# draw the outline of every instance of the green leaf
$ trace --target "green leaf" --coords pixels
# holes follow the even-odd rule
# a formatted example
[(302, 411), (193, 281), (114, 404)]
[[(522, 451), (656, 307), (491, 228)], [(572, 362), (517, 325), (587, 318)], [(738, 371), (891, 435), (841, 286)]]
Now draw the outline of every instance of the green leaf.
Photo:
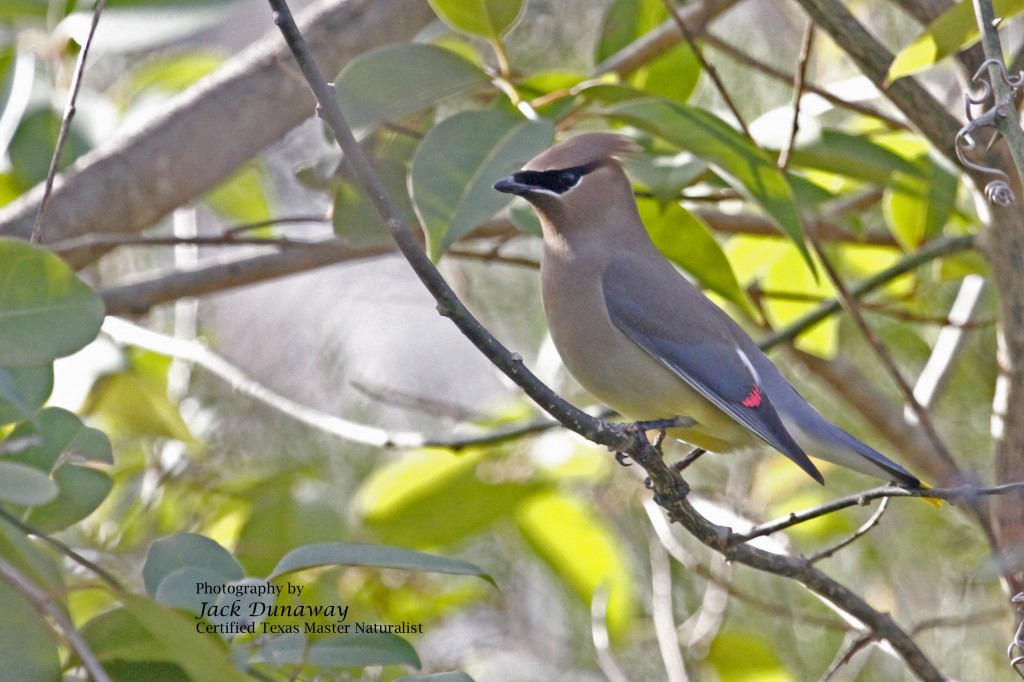
[(267, 220), (272, 217), (270, 202), (267, 196), (267, 172), (260, 162), (251, 162), (205, 195), (204, 199), (209, 206), (222, 215), (239, 223), (253, 223)]
[(426, 675), (404, 676), (394, 681), (396, 682), (476, 682), (466, 673), (459, 671), (450, 672), (438, 673), (430, 675)]
[(144, 661), (149, 662), (171, 659), (158, 640), (141, 627), (128, 610), (124, 608), (116, 608), (100, 614), (86, 623), (81, 629), (81, 633), (97, 657), (105, 664), (114, 661)]
[[(8, 150), (14, 177), (23, 190), (36, 185), (47, 177), (61, 126), (61, 113), (51, 109), (41, 108), (26, 113), (19, 123)], [(77, 119), (73, 119), (58, 167), (59, 170), (64, 170), (90, 149), (90, 144)]]
[(46, 591), (56, 603), (63, 605), (67, 592), (60, 569), (53, 560), (30, 540), (20, 530), (9, 524), (3, 522), (0, 526), (0, 556), (13, 565), (37, 585)]
[(254, 500), (259, 500), (259, 504), (255, 504), (238, 537), (234, 553), (249, 575), (264, 575), (270, 572), (282, 556), (297, 546), (321, 542), (340, 541), (348, 538), (347, 519), (341, 515), (325, 494), (311, 495), (308, 481), (285, 475), (250, 490), (247, 495)]
[(3, 0), (0, 4), (0, 19), (7, 21), (26, 18), (45, 19), (51, 6), (49, 0)]
[(701, 65), (689, 45), (681, 42), (633, 73), (628, 80), (629, 84), (648, 95), (662, 97), (682, 103), (687, 101), (696, 87), (701, 75)]
[[(250, 679), (233, 665), (219, 637), (196, 633), (196, 621), (162, 606), (147, 598), (126, 594), (119, 597), (135, 624), (133, 629), (142, 631), (151, 638), (160, 653), (158, 659), (176, 664), (188, 674), (189, 678), (198, 682), (217, 679), (227, 682), (244, 682)], [(129, 632), (121, 636), (138, 640), (139, 635)]]
[(44, 404), (52, 392), (54, 379), (53, 365), (49, 363), (35, 366), (13, 367), (0, 366), (0, 426), (30, 418)]
[(104, 316), (104, 307), (100, 298), (57, 256), (19, 240), (0, 238), (0, 366), (20, 366), (41, 365), (79, 350), (96, 337)]
[(876, 144), (866, 136), (852, 135), (829, 129), (822, 129), (820, 138), (814, 142), (794, 149), (791, 155), (791, 164), (798, 167), (815, 169), (884, 186), (899, 184), (904, 175), (925, 178), (918, 166), (883, 146)]
[(539, 219), (535, 211), (523, 200), (514, 200), (509, 212), (509, 217), (514, 226), (520, 231), (526, 234), (530, 234), (538, 237), (542, 235), (542, 227)]
[(420, 668), (421, 662), (412, 645), (401, 637), (388, 633), (354, 633), (328, 636), (316, 640), (310, 644), (300, 637), (282, 638), (275, 645), (262, 647), (260, 651), (251, 661), (259, 663), (286, 665), (307, 664), (328, 667), (357, 667), (391, 665), (405, 665)]
[(283, 476), (284, 481), (267, 481), (246, 494), (260, 501), (258, 505), (253, 505), (236, 541), (235, 556), (245, 568), (247, 575), (265, 575), (271, 572), (280, 558), (297, 546), (317, 543), (346, 540), (349, 535), (349, 519), (342, 515), (326, 496), (322, 485), (316, 484), (313, 488), (318, 494), (311, 494), (309, 485), (298, 485), (292, 476)]
[(180, 533), (154, 541), (149, 550), (143, 568), (143, 577), (147, 592), (151, 595), (155, 595), (162, 581), (173, 572), (185, 567), (202, 568), (222, 576), (224, 583), (240, 580), (244, 577), (244, 572), (234, 557), (218, 543), (204, 536), (192, 533)]
[(208, 592), (200, 588), (205, 585), (221, 587), (233, 581), (226, 580), (223, 572), (206, 567), (184, 566), (170, 572), (162, 578), (152, 596), (158, 603), (171, 607), (185, 610), (198, 614), (202, 612), (201, 606), (204, 602), (216, 603), (224, 592)]
[(49, 407), (40, 412), (34, 422), (20, 424), (11, 434), (12, 438), (38, 437), (41, 442), (20, 452), (17, 456), (18, 461), (48, 473), (56, 471), (67, 464), (70, 458), (80, 463), (113, 464), (112, 448), (110, 442), (102, 432), (86, 426), (77, 415), (62, 408)]
[(675, 202), (661, 207), (654, 200), (642, 199), (637, 202), (641, 217), (654, 243), (664, 255), (695, 277), (703, 287), (715, 292), (738, 306), (753, 318), (757, 312), (740, 286), (729, 262), (710, 230), (701, 220)]
[(953, 214), (959, 182), (957, 177), (941, 167), (926, 156), (914, 160), (919, 173), (914, 175), (898, 173), (900, 190), (895, 187), (887, 188), (883, 194), (883, 214), (890, 231), (899, 243), (907, 250), (915, 250), (929, 239), (940, 233)]
[(436, 546), (456, 541), (490, 526), (498, 519), (512, 512), (521, 500), (539, 489), (533, 484), (482, 482), (476, 473), (483, 456), (479, 453), (457, 456), (445, 451), (410, 451), (394, 462), (379, 468), (365, 481), (356, 498), (356, 507), (364, 525), (384, 542), (416, 546)]
[(394, 120), (430, 107), (446, 98), (490, 82), (486, 73), (478, 67), (452, 52), (442, 48), (424, 44), (404, 43), (381, 47), (358, 57), (348, 64), (335, 81), (336, 95), (350, 126), (357, 131), (385, 121)]
[[(801, 257), (796, 250), (788, 246), (771, 265), (764, 280), (764, 288), (771, 296), (766, 296), (763, 308), (773, 328), (781, 328), (793, 322), (819, 307), (821, 300), (833, 299), (836, 294), (829, 280), (823, 278), (816, 280), (807, 269), (800, 265)], [(802, 350), (827, 358), (835, 357), (838, 347), (838, 318), (832, 316), (800, 333), (794, 344)]]
[(430, 4), (436, 14), (443, 20), (457, 30), (492, 40), (496, 40), (510, 29), (518, 20), (525, 5), (525, 0), (430, 0)]
[(609, 8), (604, 20), (597, 46), (596, 61), (602, 62), (655, 28), (667, 18), (667, 12), (662, 0), (615, 0)]
[(478, 576), (493, 584), (493, 579), (475, 564), (459, 559), (439, 556), (393, 546), (352, 543), (319, 543), (298, 548), (284, 556), (266, 580), (272, 580), (288, 573), (328, 565), (367, 566), (449, 574)]
[(677, 201), (683, 189), (689, 186), (708, 171), (708, 164), (686, 152), (670, 156), (660, 155), (646, 155), (626, 160), (625, 164), (629, 174), (649, 191), (658, 202), (665, 203)]
[[(339, 184), (334, 193), (332, 220), (335, 234), (354, 248), (369, 248), (391, 243), (392, 237), (387, 227), (362, 188), (355, 183), (346, 181)], [(418, 221), (410, 199), (407, 183), (407, 173), (405, 165), (394, 159), (383, 158), (374, 160), (378, 175), (389, 195), (396, 203), (407, 225), (416, 226)]]
[(797, 678), (786, 669), (775, 651), (773, 642), (765, 637), (763, 632), (747, 631), (742, 632), (727, 629), (720, 632), (712, 642), (707, 660), (714, 667), (721, 682), (791, 682)]
[(217, 69), (223, 64), (225, 57), (220, 53), (195, 49), (191, 49), (184, 52), (148, 59), (133, 69), (125, 76), (122, 84), (117, 93), (118, 101), (129, 103), (152, 91), (175, 93), (182, 91)]
[[(588, 78), (584, 73), (569, 71), (544, 71), (532, 75), (516, 82), (516, 88), (521, 98), (535, 104), (535, 108), (538, 115), (549, 120), (558, 121), (579, 107), (578, 99), (573, 95), (578, 94), (577, 87)], [(512, 112), (515, 106), (506, 99), (500, 102)], [(538, 98), (542, 98), (555, 93), (559, 95), (546, 102), (542, 99), (537, 103)]]
[(623, 636), (628, 629), (635, 604), (631, 590), (631, 569), (623, 559), (628, 553), (621, 545), (613, 530), (592, 512), (592, 505), (556, 492), (537, 494), (525, 502), (517, 514), (517, 523), (525, 538), (538, 554), (576, 594), (588, 609), (598, 589), (609, 589), (607, 618), (610, 632), (616, 637)]
[(3, 663), (0, 672), (0, 679), (13, 682), (34, 681), (48, 681), (57, 682), (61, 680), (61, 660), (56, 641), (46, 621), (30, 603), (17, 591), (5, 582), (0, 581), (0, 603), (4, 604), (0, 612), (0, 659)]
[[(926, 27), (924, 31), (909, 44), (898, 52), (890, 66), (885, 81), (889, 83), (901, 77), (913, 74), (928, 68), (945, 57), (969, 47), (980, 40), (980, 34), (975, 16), (973, 2), (960, 2), (954, 4)], [(1024, 0), (994, 0), (992, 4), (995, 16), (1005, 21), (1024, 11)]]
[(431, 259), (438, 260), (445, 250), (481, 222), (509, 203), (511, 198), (492, 189), (496, 181), (520, 168), (527, 160), (550, 145), (554, 135), (552, 125), (545, 121), (531, 122), (495, 112), (475, 111), (454, 115), (431, 129), (420, 145), (412, 162), (410, 180), (414, 205), (427, 232)]
[(176, 405), (168, 397), (163, 382), (134, 366), (127, 371), (104, 376), (95, 382), (82, 409), (83, 414), (98, 418), (107, 432), (131, 436), (164, 436), (192, 444), (195, 440), (181, 416)]
[(812, 272), (816, 272), (803, 238), (803, 229), (792, 191), (784, 176), (766, 154), (723, 121), (709, 112), (662, 99), (634, 100), (614, 106), (609, 111), (610, 115), (658, 136), (704, 159), (714, 166), (734, 189), (748, 196), (768, 214), (785, 235), (791, 239)]
[(104, 500), (112, 488), (112, 481), (106, 469), (113, 463), (112, 448), (109, 439), (101, 431), (85, 426), (75, 414), (59, 408), (46, 408), (31, 422), (22, 423), (11, 434), (12, 438), (40, 438), (42, 443), (22, 450), (12, 459), (49, 475), (59, 488), (58, 496), (46, 504), (35, 506), (27, 512), (26, 520), (45, 531), (53, 532), (67, 527), (91, 514)]
[(34, 467), (15, 462), (0, 460), (0, 500), (26, 506), (42, 505), (56, 498), (58, 491), (57, 484), (45, 473)]

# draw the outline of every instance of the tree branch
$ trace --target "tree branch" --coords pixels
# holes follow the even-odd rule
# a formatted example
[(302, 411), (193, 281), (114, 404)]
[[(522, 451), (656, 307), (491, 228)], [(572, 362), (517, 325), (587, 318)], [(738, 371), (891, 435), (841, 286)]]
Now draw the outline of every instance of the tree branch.
[[(60, 241), (91, 233), (140, 231), (180, 206), (202, 195), (235, 172), (242, 164), (310, 116), (315, 105), (278, 35), (271, 34), (236, 56), (198, 86), (179, 95), (166, 106), (164, 113), (125, 137), (88, 154), (57, 178), (46, 208), (44, 241)], [(315, 58), (334, 75), (353, 57), (384, 43), (407, 40), (434, 17), (428, 4), (419, 0), (394, 0), (384, 3), (367, 0), (324, 0), (303, 14), (302, 22)], [(44, 188), (40, 185), (0, 211), (0, 234), (28, 239)], [(76, 267), (86, 264), (104, 251), (91, 249), (65, 255)]]
[(54, 601), (50, 595), (40, 588), (15, 566), (0, 557), (0, 579), (9, 584), (14, 590), (25, 598), (39, 614), (53, 623), (70, 648), (79, 658), (83, 666), (95, 682), (112, 682), (88, 644), (65, 613)]
[(745, 545), (731, 545), (731, 531), (710, 523), (694, 510), (686, 498), (689, 488), (679, 475), (664, 462), (659, 451), (648, 442), (643, 429), (635, 425), (618, 425), (596, 420), (564, 401), (526, 369), (520, 357), (509, 352), (472, 316), (443, 279), (403, 221), (347, 125), (337, 102), (309, 52), (284, 0), (269, 0), (277, 24), (289, 45), (319, 103), (318, 111), (332, 129), (345, 155), (411, 266), (437, 301), (439, 311), (453, 321), (464, 335), (490, 360), (546, 411), (567, 427), (594, 442), (625, 453), (647, 471), (658, 502), (668, 510), (672, 520), (678, 522), (703, 543), (725, 555), (728, 559), (799, 581), (864, 622), (876, 637), (888, 640), (920, 678), (927, 680), (945, 679), (912, 639), (887, 615), (876, 611), (857, 595), (812, 566), (802, 558), (780, 556)]
[(765, 536), (822, 516), (853, 506), (863, 506), (876, 499), (899, 497), (908, 497), (946, 500), (951, 501), (973, 501), (982, 497), (1014, 494), (1024, 490), (1024, 481), (988, 487), (981, 487), (968, 485), (948, 488), (907, 489), (889, 485), (835, 499), (821, 505), (799, 512), (793, 512), (778, 520), (763, 524), (745, 533), (730, 535), (730, 543), (745, 543), (755, 538)]

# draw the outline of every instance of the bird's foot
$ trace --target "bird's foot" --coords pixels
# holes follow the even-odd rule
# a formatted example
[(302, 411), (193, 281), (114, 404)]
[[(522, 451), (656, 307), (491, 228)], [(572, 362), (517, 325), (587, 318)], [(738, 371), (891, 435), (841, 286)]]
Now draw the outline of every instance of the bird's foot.
[(628, 453), (620, 452), (616, 452), (615, 457), (616, 461), (623, 467), (627, 467), (632, 465), (632, 463), (628, 461), (629, 457)]

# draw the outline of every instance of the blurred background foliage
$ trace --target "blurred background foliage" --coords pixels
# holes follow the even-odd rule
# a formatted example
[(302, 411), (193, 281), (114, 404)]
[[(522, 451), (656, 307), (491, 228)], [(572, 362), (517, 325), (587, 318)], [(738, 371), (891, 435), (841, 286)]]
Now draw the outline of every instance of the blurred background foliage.
[[(318, 123), (312, 120), (145, 234), (158, 238), (221, 237), (225, 245), (117, 249), (76, 275), (54, 252), (13, 239), (0, 239), (0, 651), (0, 680), (82, 679), (85, 648), (115, 680), (398, 679), (420, 668), (442, 680), (591, 680), (604, 679), (807, 680), (834, 669), (832, 680), (900, 680), (910, 673), (885, 647), (868, 646), (839, 662), (862, 632), (848, 618), (794, 583), (730, 565), (668, 525), (639, 478), (599, 448), (550, 425), (445, 322), (399, 258), (379, 250), (389, 236)], [(378, 47), (349, 63), (334, 82), (342, 106), (410, 223), (422, 225), (429, 253), (483, 321), (547, 381), (579, 406), (594, 402), (564, 373), (546, 336), (537, 293), (538, 228), (530, 212), (489, 187), (565, 133), (612, 128), (635, 137), (647, 153), (627, 163), (648, 229), (659, 248), (756, 335), (792, 324), (837, 294), (826, 278), (813, 273), (801, 230), (814, 223), (846, 282), (858, 282), (899, 264), (920, 248), (974, 233), (981, 224), (961, 174), (910, 129), (821, 34), (807, 65), (807, 82), (827, 86), (833, 100), (805, 93), (794, 139), (792, 77), (806, 20), (793, 3), (748, 0), (716, 18), (698, 41), (751, 131), (744, 135), (690, 46), (681, 42), (620, 74), (609, 66), (668, 19), (660, 0), (430, 0), (437, 17), (411, 42)], [(963, 509), (896, 500), (873, 530), (822, 566), (904, 626), (944, 672), (958, 679), (1006, 679), (1004, 652), (1012, 629), (985, 538)], [(103, 12), (60, 168), (165, 110), (271, 23), (261, 2), (111, 0)], [(92, 15), (78, 3), (0, 0), (1, 202), (10, 202), (47, 177), (71, 75)], [(899, 450), (899, 433), (876, 431), (850, 390), (867, 386), (877, 404), (901, 410), (900, 397), (850, 320), (839, 314), (801, 331), (792, 347), (773, 354), (815, 406), (928, 479), (929, 461)], [(278, 252), (284, 240), (340, 239), (358, 254), (345, 265), (152, 308), (133, 322), (103, 323), (103, 291), (144, 274), (185, 270), (224, 257)], [(292, 634), (228, 637), (196, 633), (194, 582), (303, 585), (304, 604), (350, 604), (349, 621), (423, 624), (423, 634), (365, 638)], [(774, 452), (704, 458), (686, 474), (704, 514), (733, 527), (785, 514), (872, 485), (856, 474), (822, 465), (829, 486), (820, 488)], [(987, 274), (975, 252), (953, 250), (887, 281), (863, 301), (864, 313), (908, 377), (922, 372), (966, 276)], [(930, 412), (963, 468), (981, 482), (993, 480), (989, 424), (996, 371), (993, 295), (983, 294)], [(890, 77), (917, 74), (952, 92), (950, 56), (978, 38), (948, 14), (924, 27), (892, 3), (853, 2), (851, 8), (900, 53)], [(874, 510), (849, 508), (759, 542), (778, 552), (815, 553), (849, 536)], [(267, 245), (231, 243), (228, 227), (321, 212), (325, 216), (248, 231)], [(673, 669), (656, 633), (668, 619), (686, 670)], [(1009, 2), (1000, 11), (1011, 20), (1024, 4)], [(926, 37), (947, 47), (921, 54)]]

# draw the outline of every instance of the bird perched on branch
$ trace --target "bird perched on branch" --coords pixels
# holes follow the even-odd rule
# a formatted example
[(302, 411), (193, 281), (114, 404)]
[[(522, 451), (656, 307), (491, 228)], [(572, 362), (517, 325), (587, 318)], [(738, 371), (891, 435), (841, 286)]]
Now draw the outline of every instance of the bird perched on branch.
[(586, 133), (567, 140), (534, 157), (522, 170), (494, 184), (496, 190), (524, 197), (537, 211), (543, 227), (544, 246), (541, 274), (543, 304), (553, 340), (569, 372), (592, 394), (628, 418), (648, 421), (676, 419), (680, 425), (669, 433), (700, 448), (722, 453), (750, 446), (760, 439), (782, 453), (821, 484), (824, 479), (807, 454), (910, 488), (920, 487), (917, 477), (822, 417), (790, 384), (741, 327), (682, 276), (656, 248), (641, 222), (629, 180), (615, 157), (640, 151), (630, 139), (613, 133)]

